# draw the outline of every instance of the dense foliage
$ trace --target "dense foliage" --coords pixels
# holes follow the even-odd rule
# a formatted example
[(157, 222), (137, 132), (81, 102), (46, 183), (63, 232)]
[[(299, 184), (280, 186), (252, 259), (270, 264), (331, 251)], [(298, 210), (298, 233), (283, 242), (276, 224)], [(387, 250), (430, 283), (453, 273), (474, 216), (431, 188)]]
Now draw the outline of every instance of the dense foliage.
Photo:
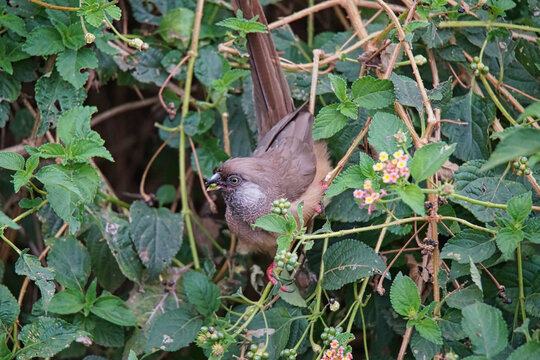
[(535, 0), (386, 2), (382, 1), (262, 1), (272, 23), (270, 28), (297, 105), (309, 100), (315, 110), (314, 139), (327, 142), (335, 168), (328, 176), (325, 213), (306, 225), (293, 218), (287, 199), (276, 199), (272, 213), (259, 218), (254, 226), (279, 233), (274, 272), (280, 281), (273, 287), (263, 272), (272, 259), (234, 254), (235, 239), (223, 223), (223, 203), (205, 193), (202, 181), (228, 156), (248, 156), (256, 143), (251, 81), (245, 47), (245, 34), (268, 31), (261, 23), (233, 13), (231, 3), (218, 0), (84, 0), (0, 1), (0, 280), (0, 359), (63, 358), (96, 359), (321, 359), (362, 358), (385, 359), (540, 359), (540, 128), (540, 96), (539, 3)]

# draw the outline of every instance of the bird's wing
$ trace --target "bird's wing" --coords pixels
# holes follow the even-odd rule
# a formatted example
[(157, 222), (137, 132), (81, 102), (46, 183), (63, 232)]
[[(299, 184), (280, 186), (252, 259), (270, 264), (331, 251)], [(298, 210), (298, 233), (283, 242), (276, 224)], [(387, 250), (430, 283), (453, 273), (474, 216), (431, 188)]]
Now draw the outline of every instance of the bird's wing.
[[(251, 73), (253, 82), (253, 92), (256, 118), (258, 128), (259, 140), (263, 138), (272, 128), (276, 124), (284, 117), (288, 114), (294, 111), (294, 105), (289, 87), (285, 78), (271, 35), (268, 31), (267, 33), (253, 33), (247, 34), (247, 49), (250, 56)], [(258, 21), (267, 26), (268, 24), (264, 13), (261, 6), (257, 0), (234, 0), (233, 4), (235, 8), (235, 13), (237, 9), (242, 10), (244, 18), (250, 19), (258, 15)]]
[(302, 107), (293, 113), (288, 115), (272, 128), (261, 141), (259, 145), (252, 156), (269, 162), (271, 168), (275, 170), (275, 176), (282, 185), (283, 192), (283, 196), (290, 200), (294, 200), (298, 199), (312, 181), (316, 172), (316, 158), (313, 150), (312, 127), (314, 118), (312, 114), (306, 111)]

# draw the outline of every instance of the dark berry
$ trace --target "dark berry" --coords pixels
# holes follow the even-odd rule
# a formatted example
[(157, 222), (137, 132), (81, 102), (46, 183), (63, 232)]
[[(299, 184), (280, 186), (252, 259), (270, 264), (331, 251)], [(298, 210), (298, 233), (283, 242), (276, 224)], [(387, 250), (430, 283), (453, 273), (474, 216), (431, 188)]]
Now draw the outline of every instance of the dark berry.
[(483, 4), (482, 9), (487, 11), (489, 9), (489, 5), (487, 4)]
[(459, 13), (464, 13), (465, 11), (466, 10), (462, 7), (461, 6), (458, 10)]

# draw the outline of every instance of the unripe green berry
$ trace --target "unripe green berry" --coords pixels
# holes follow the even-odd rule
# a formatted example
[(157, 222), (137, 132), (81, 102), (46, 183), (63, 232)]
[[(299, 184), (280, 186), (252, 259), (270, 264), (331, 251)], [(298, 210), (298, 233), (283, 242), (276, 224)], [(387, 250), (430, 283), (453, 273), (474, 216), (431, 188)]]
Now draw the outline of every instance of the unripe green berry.
[(342, 333), (343, 329), (342, 327), (337, 327), (336, 330), (337, 334), (338, 334)]
[(477, 68), (480, 70), (484, 69), (484, 64), (482, 63), (478, 63)]
[(484, 66), (482, 70), (481, 68), (483, 74), (488, 74), (489, 72), (489, 68), (488, 66)]
[(296, 355), (291, 354), (289, 357), (289, 360), (295, 360), (296, 359)]
[(523, 173), (525, 176), (530, 175), (531, 173), (531, 172), (530, 168), (528, 168), (524, 170)]
[(247, 352), (246, 356), (249, 358), (253, 358), (254, 355), (253, 352), (249, 351), (250, 352)]
[(200, 331), (203, 332), (207, 332), (208, 331), (208, 327), (204, 326), (202, 327), (201, 327)]
[(519, 162), (523, 163), (521, 164), (526, 164), (528, 162), (528, 158), (526, 157), (521, 157), (519, 160)]
[(261, 360), (261, 355), (257, 354), (253, 356), (253, 360)]
[(287, 271), (292, 272), (294, 269), (294, 267), (289, 264), (287, 264), (286, 267)]
[(476, 71), (475, 69), (473, 73), (476, 77), (477, 76), (481, 73), (480, 72), (477, 68)]
[(258, 346), (255, 344), (251, 344), (250, 346), (250, 350), (254, 352), (257, 350), (258, 350)]
[(474, 56), (473, 58), (473, 62), (478, 63), (479, 63), (480, 59), (478, 56)]
[(281, 209), (279, 207), (276, 207), (272, 208), (272, 213), (277, 214), (277, 215), (281, 214)]
[(219, 339), (219, 337), (217, 333), (212, 333), (214, 334), (211, 334), (210, 338), (215, 341)]
[(516, 175), (518, 176), (522, 176), (523, 174), (524, 173), (520, 170), (517, 170)]
[(263, 359), (268, 359), (269, 357), (269, 353), (268, 352), (264, 352), (262, 355)]
[(326, 332), (323, 332), (320, 337), (321, 337), (322, 341), (323, 340), (327, 339), (328, 335)]
[(221, 340), (222, 339), (224, 338), (224, 334), (222, 332), (218, 332), (218, 336)]
[(286, 349), (281, 352), (281, 356), (285, 356), (286, 357), (290, 355), (291, 354), (289, 349)]
[(283, 268), (285, 266), (284, 262), (280, 260), (281, 261), (278, 261), (276, 265), (281, 268)]
[(472, 63), (470, 63), (470, 69), (472, 70), (476, 70), (478, 68), (478, 64), (474, 62)]
[(526, 169), (527, 167), (527, 165), (526, 164), (522, 164), (519, 166), (519, 170), (523, 170), (522, 171)]
[(519, 169), (520, 163), (518, 161), (514, 161), (512, 165), (513, 167), (517, 169), (518, 167)]

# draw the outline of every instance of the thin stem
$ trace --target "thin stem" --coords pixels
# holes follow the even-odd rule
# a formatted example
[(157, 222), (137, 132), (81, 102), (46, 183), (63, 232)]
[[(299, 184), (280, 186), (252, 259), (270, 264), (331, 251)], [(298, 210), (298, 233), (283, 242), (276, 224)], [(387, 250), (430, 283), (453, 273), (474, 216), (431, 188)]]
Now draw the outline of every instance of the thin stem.
[(529, 26), (516, 24), (506, 23), (500, 23), (485, 21), (443, 21), (438, 24), (438, 28), (463, 27), (500, 27), (509, 29), (513, 29), (527, 31), (540, 33), (540, 28), (531, 27)]
[[(453, 193), (449, 196), (451, 197), (458, 200), (462, 200), (473, 204), (480, 205), (486, 207), (493, 208), (506, 209), (508, 205), (504, 204), (503, 204), (488, 202), (470, 198), (465, 196)], [(535, 206), (533, 205), (531, 210), (540, 211), (540, 206)]]
[(490, 229), (482, 227), (478, 225), (471, 223), (466, 220), (460, 218), (447, 216), (441, 216), (440, 219), (442, 220), (446, 220), (455, 221), (463, 224), (469, 227), (474, 229), (484, 231), (493, 234), (497, 234), (497, 230)]
[(504, 117), (514, 126), (519, 126), (519, 125), (512, 117), (499, 101), (496, 95), (491, 88), (491, 87), (485, 77), (485, 76), (481, 75), (480, 78), (490, 97)]
[(360, 306), (360, 314), (362, 323), (363, 341), (365, 354), (366, 360), (369, 360), (369, 355), (367, 341), (367, 335), (365, 321), (363, 312), (363, 308), (364, 307)]
[(104, 193), (100, 191), (97, 193), (107, 201), (115, 204), (123, 208), (128, 209), (130, 208), (130, 204), (127, 203), (115, 197)]
[(13, 219), (14, 222), (17, 222), (29, 215), (37, 211), (42, 207), (50, 201), (47, 199), (45, 199), (45, 200), (35, 207), (30, 209), (23, 213)]
[(516, 252), (518, 271), (518, 275), (519, 297), (519, 305), (521, 309), (521, 312), (523, 324), (526, 320), (526, 315), (524, 305), (524, 298), (525, 300), (524, 292), (523, 277), (522, 260), (521, 249), (521, 245), (519, 244), (517, 248)]
[(68, 7), (55, 5), (46, 3), (42, 1), (38, 0), (28, 0), (28, 1), (41, 6), (52, 9), (56, 10), (71, 11), (73, 12), (76, 11), (80, 10), (80, 8)]
[(22, 253), (22, 251), (6, 237), (5, 236), (3, 233), (3, 229), (1, 229), (0, 232), (0, 238), (5, 242), (20, 256)]

